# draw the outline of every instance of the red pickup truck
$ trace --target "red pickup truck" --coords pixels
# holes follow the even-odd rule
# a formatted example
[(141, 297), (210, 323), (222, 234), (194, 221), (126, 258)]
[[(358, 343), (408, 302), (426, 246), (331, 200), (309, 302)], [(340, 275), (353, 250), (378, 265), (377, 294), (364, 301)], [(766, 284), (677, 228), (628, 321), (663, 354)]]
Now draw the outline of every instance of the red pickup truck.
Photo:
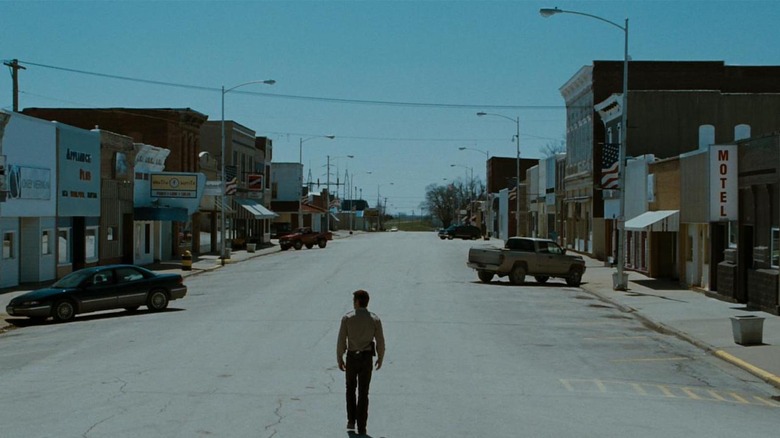
[(332, 240), (332, 232), (324, 232), (322, 233), (314, 231), (309, 227), (303, 227), (295, 230), (291, 233), (279, 237), (279, 245), (283, 251), (292, 248), (299, 250), (304, 246), (310, 249), (316, 244), (321, 248), (325, 248), (328, 240)]

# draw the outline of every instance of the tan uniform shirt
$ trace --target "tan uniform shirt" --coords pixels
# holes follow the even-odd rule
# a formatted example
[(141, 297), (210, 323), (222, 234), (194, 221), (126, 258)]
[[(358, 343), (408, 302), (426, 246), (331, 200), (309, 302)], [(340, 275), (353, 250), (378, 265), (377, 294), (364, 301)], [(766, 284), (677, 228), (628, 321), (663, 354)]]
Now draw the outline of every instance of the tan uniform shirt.
[(382, 361), (385, 351), (385, 343), (381, 321), (379, 317), (365, 308), (359, 308), (349, 312), (342, 318), (339, 331), (337, 345), (337, 357), (342, 358), (346, 351), (361, 351), (370, 350), (370, 345), (373, 340), (376, 340), (376, 352), (379, 360)]

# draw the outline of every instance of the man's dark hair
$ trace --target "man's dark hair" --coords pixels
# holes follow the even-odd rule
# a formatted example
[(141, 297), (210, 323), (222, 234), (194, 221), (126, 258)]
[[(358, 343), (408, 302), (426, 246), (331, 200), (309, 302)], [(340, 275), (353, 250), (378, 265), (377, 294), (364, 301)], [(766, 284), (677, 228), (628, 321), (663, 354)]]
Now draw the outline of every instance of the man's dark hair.
[(353, 293), (353, 299), (357, 301), (360, 306), (360, 307), (364, 308), (368, 306), (369, 301), (370, 297), (368, 292), (364, 290), (358, 290)]

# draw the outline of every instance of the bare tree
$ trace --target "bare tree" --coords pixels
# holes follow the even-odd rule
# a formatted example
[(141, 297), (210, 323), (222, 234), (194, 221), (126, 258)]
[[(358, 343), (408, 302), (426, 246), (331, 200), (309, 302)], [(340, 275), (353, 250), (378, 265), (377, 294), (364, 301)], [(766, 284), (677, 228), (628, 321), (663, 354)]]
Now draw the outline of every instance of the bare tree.
[(543, 155), (545, 157), (549, 157), (554, 156), (560, 153), (566, 153), (566, 143), (565, 136), (560, 140), (551, 140), (544, 146), (539, 150)]
[(421, 204), (421, 208), (428, 210), (432, 216), (437, 217), (442, 223), (445, 228), (457, 221), (458, 215), (458, 210), (465, 209), (469, 204), (469, 202), (479, 200), (485, 196), (486, 190), (484, 183), (478, 179), (467, 181), (459, 179), (444, 185), (432, 184), (426, 187), (426, 200)]

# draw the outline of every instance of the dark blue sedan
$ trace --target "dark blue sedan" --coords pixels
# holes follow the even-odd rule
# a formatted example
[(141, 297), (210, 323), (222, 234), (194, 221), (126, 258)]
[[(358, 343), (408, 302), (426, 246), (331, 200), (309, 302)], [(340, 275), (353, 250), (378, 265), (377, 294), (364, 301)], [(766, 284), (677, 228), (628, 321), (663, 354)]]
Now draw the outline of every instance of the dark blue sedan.
[(167, 308), (169, 301), (182, 298), (186, 295), (187, 289), (180, 274), (159, 274), (144, 268), (133, 265), (108, 265), (82, 269), (67, 275), (49, 287), (29, 292), (12, 299), (6, 308), (6, 314), (13, 316), (23, 316), (39, 320), (44, 320), (50, 317), (59, 322), (70, 321), (78, 314), (114, 309), (123, 309), (134, 311), (144, 304), (151, 311), (160, 311)]

